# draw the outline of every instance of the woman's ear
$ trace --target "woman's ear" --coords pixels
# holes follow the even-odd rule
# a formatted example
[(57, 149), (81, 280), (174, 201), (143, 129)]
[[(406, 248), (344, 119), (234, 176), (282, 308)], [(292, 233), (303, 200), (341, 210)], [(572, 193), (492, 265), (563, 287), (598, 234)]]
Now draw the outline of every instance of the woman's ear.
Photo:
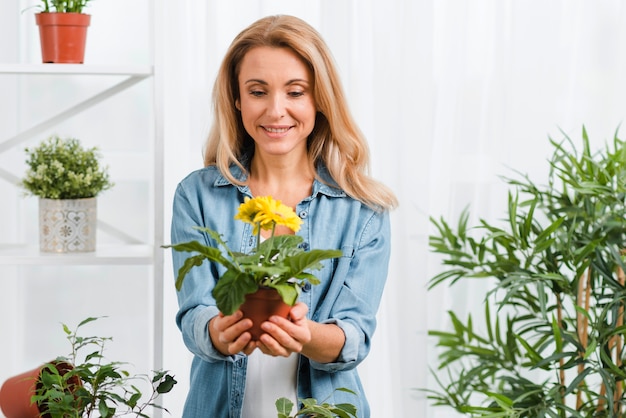
[(236, 99), (235, 102), (235, 106), (237, 110), (241, 111), (241, 108), (239, 99)]

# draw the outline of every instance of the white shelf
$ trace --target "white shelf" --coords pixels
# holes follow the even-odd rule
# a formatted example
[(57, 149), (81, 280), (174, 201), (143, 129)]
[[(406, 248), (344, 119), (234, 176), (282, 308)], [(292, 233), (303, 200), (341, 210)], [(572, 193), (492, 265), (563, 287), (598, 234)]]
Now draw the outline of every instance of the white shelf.
[(0, 265), (120, 265), (151, 265), (154, 261), (153, 247), (149, 245), (100, 245), (95, 252), (79, 253), (53, 253), (41, 252), (37, 246), (17, 245), (8, 245), (0, 245)]
[(49, 75), (53, 74), (68, 75), (97, 75), (128, 76), (144, 78), (153, 75), (153, 66), (112, 66), (100, 65), (78, 64), (0, 64), (0, 74), (12, 74), (19, 75), (23, 74), (38, 75)]

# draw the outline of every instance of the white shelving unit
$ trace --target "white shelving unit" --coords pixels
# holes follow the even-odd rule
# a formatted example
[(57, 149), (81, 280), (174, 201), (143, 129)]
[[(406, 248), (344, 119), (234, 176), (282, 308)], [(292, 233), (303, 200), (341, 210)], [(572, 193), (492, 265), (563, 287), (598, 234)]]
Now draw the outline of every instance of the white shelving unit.
[[(106, 288), (106, 281), (119, 282), (134, 280), (138, 274), (147, 279), (144, 292), (138, 297), (145, 306), (151, 307), (152, 311), (144, 314), (151, 322), (151, 329), (136, 333), (147, 337), (148, 341), (142, 340), (142, 344), (153, 351), (143, 358), (151, 358), (153, 370), (162, 369), (163, 289), (163, 250), (159, 245), (163, 239), (163, 184), (162, 177), (163, 163), (159, 95), (152, 66), (110, 66), (79, 64), (17, 64), (5, 63), (0, 65), (0, 83), (3, 77), (11, 77), (22, 86), (40, 76), (74, 78), (104, 78), (116, 81), (68, 106), (54, 110), (42, 120), (8, 137), (0, 138), (0, 157), (9, 151), (14, 153), (28, 141), (45, 137), (57, 126), (75, 117), (88, 117), (84, 113), (141, 83), (150, 83), (150, 103), (143, 103), (151, 115), (151, 126), (145, 130), (152, 134), (147, 148), (140, 151), (147, 163), (140, 167), (150, 166), (152, 171), (140, 174), (145, 177), (139, 186), (149, 202), (145, 202), (148, 214), (141, 213), (132, 215), (148, 225), (149, 232), (139, 237), (110, 221), (98, 221), (98, 235), (103, 232), (115, 242), (98, 244), (94, 253), (43, 254), (32, 238), (29, 242), (7, 242), (6, 235), (0, 243), (0, 292), (4, 292), (6, 300), (16, 298), (15, 306), (19, 309), (27, 297), (23, 282), (30, 280), (29, 289), (40, 285), (53, 286), (50, 282), (39, 278), (40, 272), (59, 271), (62, 276), (80, 275), (89, 276), (109, 269), (111, 273), (103, 274), (104, 279), (97, 283), (89, 282), (90, 277), (80, 277), (78, 286), (70, 285), (75, 293), (85, 292), (87, 298), (99, 297), (92, 288)], [(0, 341), (27, 340), (29, 330), (23, 330), (22, 322), (27, 322), (18, 314), (0, 327)], [(0, 182), (7, 182), (17, 187), (22, 173), (6, 167), (0, 161)], [(14, 227), (10, 224), (21, 220), (0, 220), (0, 231), (7, 232)], [(135, 155), (132, 151), (129, 156), (123, 156), (121, 161), (133, 161)], [(37, 222), (36, 218), (23, 216), (21, 222)], [(16, 347), (13, 352), (18, 359), (22, 355)], [(114, 312), (119, 308), (113, 303), (110, 308)], [(161, 417), (160, 411), (154, 411), (154, 417)], [(33, 330), (45, 334), (49, 330)], [(0, 376), (0, 383), (8, 376)], [(99, 206), (98, 211), (99, 219), (102, 212)], [(55, 312), (42, 312), (53, 316)], [(133, 338), (132, 332), (123, 329)], [(135, 167), (125, 167), (128, 172)], [(0, 308), (0, 315), (7, 314)], [(120, 288), (119, 292), (123, 294), (125, 289)], [(1, 335), (8, 330), (10, 335)], [(148, 369), (137, 372), (147, 373)], [(144, 290), (143, 284), (137, 288)], [(125, 361), (124, 357), (115, 360)]]

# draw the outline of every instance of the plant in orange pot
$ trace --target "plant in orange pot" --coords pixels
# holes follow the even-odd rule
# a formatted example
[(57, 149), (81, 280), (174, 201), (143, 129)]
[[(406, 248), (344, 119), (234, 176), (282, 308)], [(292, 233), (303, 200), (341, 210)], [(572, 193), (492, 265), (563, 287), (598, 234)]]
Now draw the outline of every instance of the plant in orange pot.
[(42, 0), (42, 10), (34, 16), (39, 29), (42, 55), (42, 63), (72, 63), (79, 64), (84, 62), (87, 29), (90, 24), (91, 15), (83, 13), (83, 9), (90, 0)]
[[(248, 254), (231, 251), (218, 232), (204, 227), (196, 227), (216, 242), (217, 246), (210, 246), (194, 241), (164, 246), (179, 251), (192, 253), (178, 271), (176, 286), (177, 290), (181, 289), (185, 276), (195, 266), (201, 265), (206, 260), (219, 263), (226, 268), (226, 272), (219, 278), (212, 292), (218, 309), (225, 315), (230, 315), (240, 308), (246, 317), (251, 318), (254, 324), (251, 332), (253, 340), (257, 340), (262, 332), (260, 328), (261, 323), (274, 314), (287, 317), (291, 307), (297, 302), (301, 289), (307, 282), (313, 285), (319, 284), (319, 279), (307, 271), (321, 269), (321, 260), (337, 258), (343, 253), (339, 250), (314, 249), (307, 251), (299, 247), (304, 238), (296, 235), (274, 235), (276, 226), (286, 226), (296, 233), (299, 229), (302, 221), (291, 208), (274, 199), (270, 196), (261, 196), (251, 199), (246, 197), (234, 219), (254, 225), (253, 234), (257, 235), (257, 244), (255, 250)], [(261, 239), (261, 230), (271, 230), (271, 236), (263, 242)]]
[(148, 417), (148, 410), (166, 410), (156, 402), (160, 396), (171, 391), (177, 382), (169, 372), (164, 370), (153, 371), (150, 375), (144, 374), (133, 375), (124, 367), (127, 363), (107, 360), (104, 356), (105, 344), (113, 339), (111, 337), (81, 336), (78, 332), (85, 326), (99, 318), (89, 317), (79, 323), (73, 330), (63, 323), (63, 329), (71, 346), (71, 353), (67, 356), (62, 356), (31, 371), (13, 377), (4, 382), (0, 388), (0, 409), (6, 418), (110, 418), (127, 416), (140, 417)]

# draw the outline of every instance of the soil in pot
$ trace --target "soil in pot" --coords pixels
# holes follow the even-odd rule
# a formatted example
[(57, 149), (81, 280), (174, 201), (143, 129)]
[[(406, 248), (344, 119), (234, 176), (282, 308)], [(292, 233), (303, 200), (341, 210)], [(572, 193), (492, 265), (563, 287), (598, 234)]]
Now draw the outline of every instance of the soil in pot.
[(264, 332), (260, 327), (262, 323), (268, 320), (271, 316), (276, 315), (287, 318), (292, 307), (285, 303), (275, 289), (269, 288), (260, 288), (254, 293), (246, 295), (246, 299), (244, 303), (240, 308), (246, 318), (250, 318), (253, 322), (253, 327), (248, 331), (251, 333), (253, 341), (258, 341), (260, 336)]

